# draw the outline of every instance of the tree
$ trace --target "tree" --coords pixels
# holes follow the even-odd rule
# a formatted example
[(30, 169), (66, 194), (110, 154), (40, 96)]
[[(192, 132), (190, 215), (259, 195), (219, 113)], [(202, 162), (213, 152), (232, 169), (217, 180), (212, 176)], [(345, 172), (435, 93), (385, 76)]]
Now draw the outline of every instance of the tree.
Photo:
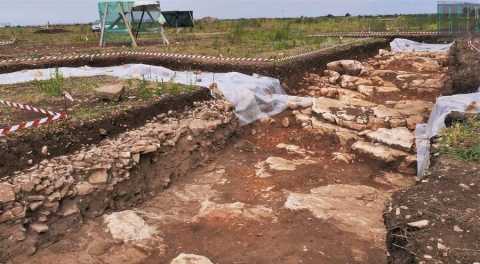
[(351, 17), (351, 14), (350, 13), (346, 13), (345, 17)]

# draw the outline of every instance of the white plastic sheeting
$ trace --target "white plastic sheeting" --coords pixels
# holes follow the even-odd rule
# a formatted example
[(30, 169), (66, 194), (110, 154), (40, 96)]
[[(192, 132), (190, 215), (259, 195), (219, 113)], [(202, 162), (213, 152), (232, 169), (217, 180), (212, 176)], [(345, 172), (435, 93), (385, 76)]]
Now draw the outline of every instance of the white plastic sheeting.
[[(311, 104), (312, 98), (295, 97), (286, 95), (278, 79), (257, 75), (252, 76), (234, 72), (228, 73), (209, 73), (179, 72), (170, 70), (160, 66), (154, 66), (142, 64), (127, 64), (120, 66), (96, 68), (92, 67), (84, 67), (74, 68), (66, 67), (58, 69), (65, 78), (74, 77), (111, 76), (123, 79), (139, 79), (144, 78), (149, 81), (154, 81), (173, 82), (188, 85), (194, 85), (204, 87), (209, 87), (212, 83), (216, 83), (220, 91), (224, 94), (225, 98), (235, 106), (236, 113), (242, 124), (248, 124), (257, 120), (278, 114), (286, 109), (289, 101), (301, 105), (306, 105)], [(57, 69), (50, 68), (48, 69), (28, 70), (4, 74), (0, 74), (0, 84), (13, 84), (27, 82), (37, 80), (49, 80)]]
[(453, 44), (454, 43), (446, 44), (430, 44), (413, 41), (406, 39), (396, 38), (390, 43), (391, 51), (396, 53), (401, 52), (443, 52), (447, 53), (450, 49)]
[[(450, 96), (439, 97), (432, 111), (431, 115), (427, 124), (421, 124), (417, 125), (416, 134), (417, 155), (418, 165), (418, 176), (423, 177), (430, 165), (430, 140), (434, 137), (440, 134), (441, 130), (446, 127), (445, 122), (446, 117), (452, 112), (465, 112), (468, 107), (474, 102), (480, 102), (480, 92), (467, 94), (461, 94)], [(480, 109), (478, 108), (475, 110), (480, 113)]]

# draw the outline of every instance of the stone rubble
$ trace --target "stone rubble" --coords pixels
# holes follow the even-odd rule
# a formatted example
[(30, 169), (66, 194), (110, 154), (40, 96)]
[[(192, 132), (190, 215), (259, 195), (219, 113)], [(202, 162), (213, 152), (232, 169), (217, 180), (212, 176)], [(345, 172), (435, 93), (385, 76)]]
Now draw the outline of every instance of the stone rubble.
[[(17, 173), (0, 181), (0, 262), (10, 256), (25, 253), (27, 247), (34, 250), (44, 241), (52, 239), (79, 225), (83, 218), (102, 216), (106, 209), (121, 210), (144, 199), (147, 194), (161, 191), (170, 184), (171, 180), (180, 177), (209, 157), (209, 153), (221, 148), (238, 127), (238, 122), (229, 103), (222, 100), (195, 103), (194, 109), (178, 114), (174, 113), (162, 114), (142, 127), (103, 141), (97, 145), (86, 147), (72, 154), (45, 160), (29, 169)], [(68, 218), (72, 225), (57, 225), (63, 218)], [(19, 237), (21, 241), (15, 241), (14, 237)], [(137, 172), (146, 169), (150, 172)], [(157, 173), (155, 168), (162, 168)]]
[[(415, 155), (414, 131), (417, 124), (426, 121), (433, 107), (432, 100), (439, 95), (446, 80), (447, 64), (447, 55), (443, 54), (415, 53), (392, 53), (382, 50), (378, 55), (363, 62), (348, 60), (337, 61), (329, 63), (322, 75), (312, 73), (305, 75), (302, 81), (302, 87), (307, 87), (300, 90), (298, 94), (306, 94), (314, 97), (313, 106), (296, 109), (293, 113), (296, 123), (316, 134), (332, 137), (345, 149), (389, 164), (401, 172), (415, 174)], [(430, 99), (423, 99), (425, 95)]]

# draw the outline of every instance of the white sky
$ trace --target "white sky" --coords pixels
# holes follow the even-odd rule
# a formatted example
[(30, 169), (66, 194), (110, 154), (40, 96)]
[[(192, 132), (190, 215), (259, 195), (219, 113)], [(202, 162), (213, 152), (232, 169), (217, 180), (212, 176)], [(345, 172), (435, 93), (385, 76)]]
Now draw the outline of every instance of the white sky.
[[(195, 18), (210, 16), (222, 18), (281, 17), (320, 16), (329, 14), (342, 15), (348, 12), (354, 15), (361, 14), (384, 14), (407, 13), (436, 13), (436, 0), (164, 0), (161, 1), (163, 10), (193, 10)], [(44, 24), (48, 21), (54, 23), (90, 22), (98, 19), (97, 6), (97, 0), (0, 0), (0, 23), (8, 23), (24, 25), (39, 24)]]

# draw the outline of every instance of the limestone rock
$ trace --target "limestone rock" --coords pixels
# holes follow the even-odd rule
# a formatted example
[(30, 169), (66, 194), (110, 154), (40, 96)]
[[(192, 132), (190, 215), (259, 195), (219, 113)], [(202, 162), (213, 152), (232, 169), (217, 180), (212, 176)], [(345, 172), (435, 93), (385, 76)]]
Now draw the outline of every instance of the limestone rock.
[(108, 176), (108, 171), (105, 169), (98, 169), (100, 170), (96, 170), (89, 176), (88, 181), (91, 184), (105, 184), (108, 182), (109, 174)]
[(359, 137), (355, 131), (325, 122), (323, 122), (315, 118), (312, 118), (312, 122), (313, 132), (320, 134), (324, 136), (332, 136), (337, 139), (342, 146), (349, 146), (359, 139)]
[(4, 223), (4, 222), (16, 220), (25, 217), (25, 209), (23, 206), (19, 205), (11, 209), (4, 212), (2, 213), (4, 214), (0, 214), (0, 223)]
[(376, 91), (376, 87), (374, 86), (363, 85), (359, 85), (357, 89), (358, 89), (359, 92), (365, 95), (370, 96), (370, 97), (374, 95)]
[(0, 204), (15, 201), (15, 193), (12, 185), (5, 183), (0, 183)]
[(95, 188), (94, 188), (93, 184), (92, 186), (89, 182), (79, 182), (76, 186), (76, 190), (78, 195), (82, 196), (87, 195), (93, 192)]
[(153, 227), (149, 226), (144, 220), (133, 211), (129, 210), (113, 213), (109, 215), (104, 216), (104, 223), (106, 224), (107, 230), (112, 236), (114, 239), (119, 240), (124, 242), (145, 240), (153, 238), (157, 234), (157, 230)]
[(170, 262), (170, 264), (214, 264), (209, 259), (203, 256), (196, 255), (192, 254), (188, 254), (182, 253)]
[(336, 84), (340, 78), (341, 76), (341, 74), (335, 71), (327, 70), (325, 70), (324, 73), (327, 77), (328, 75), (328, 80), (330, 84)]
[(429, 221), (427, 220), (419, 220), (421, 221), (412, 222), (407, 224), (408, 226), (418, 228), (423, 228), (429, 225)]
[(341, 74), (345, 74), (357, 76), (359, 75), (367, 69), (362, 65), (362, 63), (361, 62), (354, 60), (341, 60), (337, 61), (331, 62), (327, 64), (327, 68), (328, 70), (337, 72)]
[(379, 142), (395, 148), (399, 148), (406, 151), (410, 151), (413, 146), (415, 137), (411, 131), (410, 133), (409, 128), (401, 127), (391, 129), (381, 128), (375, 131), (366, 134), (367, 137), (375, 141), (375, 142)]
[(352, 145), (352, 149), (357, 152), (361, 154), (365, 154), (371, 157), (384, 162), (388, 163), (401, 160), (410, 155), (402, 151), (393, 149), (382, 145), (378, 145), (371, 143), (362, 141), (358, 141)]
[(112, 84), (106, 85), (96, 88), (95, 88), (94, 92), (102, 99), (108, 100), (111, 101), (120, 101), (124, 93), (125, 89), (123, 84), (119, 83), (115, 84)]
[(410, 116), (411, 115), (422, 115), (426, 113), (430, 113), (432, 108), (433, 108), (433, 103), (421, 100), (402, 100), (404, 101), (399, 101), (395, 104), (393, 108), (404, 115)]
[(401, 90), (394, 86), (379, 86), (377, 87), (376, 88), (376, 92), (380, 94), (393, 93), (401, 92), (399, 91)]
[(35, 223), (31, 225), (30, 224), (30, 228), (35, 232), (41, 234), (39, 233), (44, 233), (48, 231), (49, 229), (49, 227), (45, 224), (39, 223)]
[(397, 72), (390, 70), (376, 70), (371, 73), (372, 76), (377, 76), (389, 79), (393, 79), (396, 78), (397, 74)]
[(385, 193), (368, 186), (356, 185), (330, 185), (313, 189), (308, 194), (300, 193), (290, 193), (284, 206), (291, 210), (300, 210), (307, 209), (317, 218), (328, 221), (329, 220), (340, 229), (347, 232), (351, 232), (369, 241), (373, 240), (377, 245), (383, 245), (386, 231), (384, 226), (382, 214), (387, 197)]

